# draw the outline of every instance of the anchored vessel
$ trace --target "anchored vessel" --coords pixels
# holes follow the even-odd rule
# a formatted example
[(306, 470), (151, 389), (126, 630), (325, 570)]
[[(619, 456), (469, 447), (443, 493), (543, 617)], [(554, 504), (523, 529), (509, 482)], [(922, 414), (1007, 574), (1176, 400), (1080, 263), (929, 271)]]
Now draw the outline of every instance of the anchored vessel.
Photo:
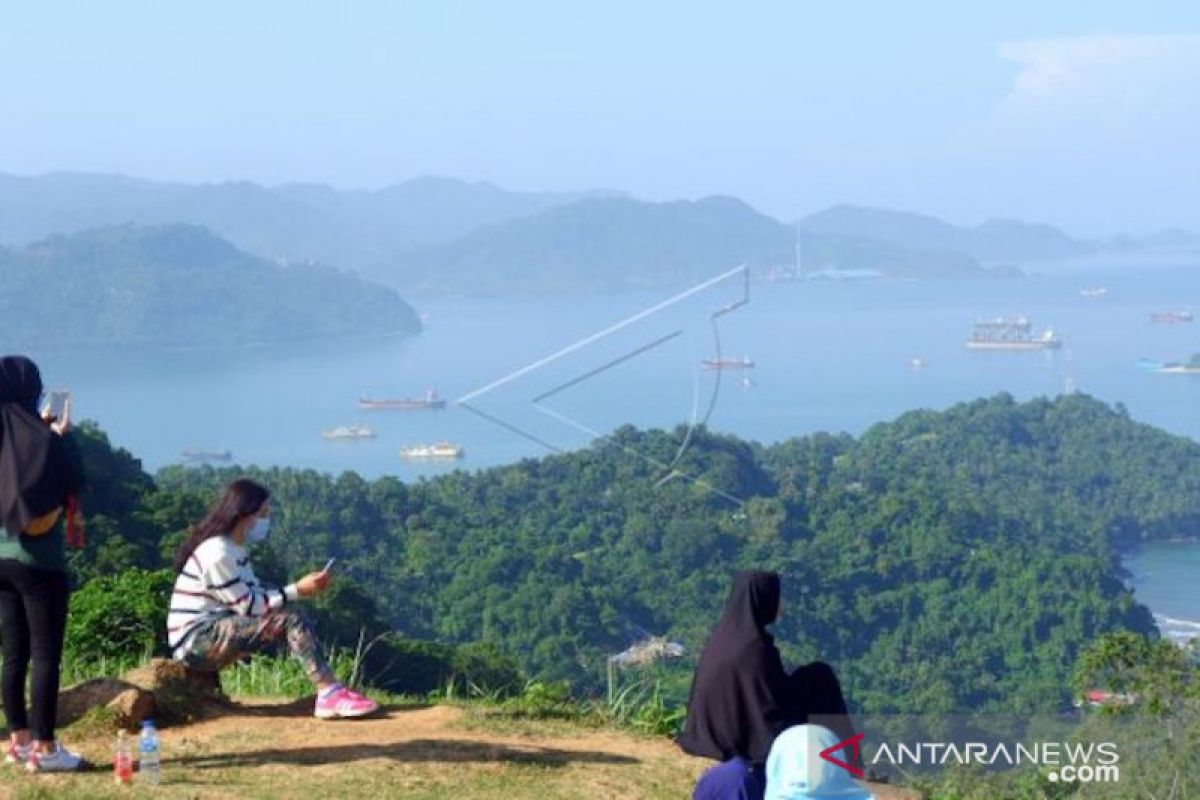
[(464, 449), (460, 446), (445, 441), (427, 445), (422, 444), (405, 447), (400, 450), (401, 457), (407, 459), (455, 459), (463, 457)]
[(375, 432), (369, 426), (363, 425), (353, 425), (349, 426), (341, 426), (329, 430), (323, 431), (322, 436), (328, 440), (349, 440), (371, 438), (376, 436)]
[(701, 361), (703, 368), (713, 370), (738, 369), (750, 369), (755, 367), (755, 362), (747, 356), (733, 358), (707, 359)]
[(1168, 324), (1191, 323), (1195, 317), (1191, 311), (1165, 311), (1151, 314), (1151, 321), (1156, 324)]
[(1038, 335), (1034, 335), (1032, 325), (1029, 319), (1023, 316), (1010, 318), (1005, 317), (976, 321), (972, 334), (966, 339), (966, 346), (971, 349), (984, 350), (1045, 350), (1062, 348), (1062, 340), (1057, 337), (1053, 330), (1048, 328)]
[(197, 449), (189, 449), (182, 451), (181, 456), (184, 461), (192, 463), (228, 462), (232, 460), (232, 455), (231, 451), (227, 449), (219, 451), (208, 451)]
[(445, 408), (446, 400), (438, 396), (436, 390), (431, 389), (426, 391), (425, 396), (414, 398), (380, 399), (362, 397), (359, 401), (359, 407), (365, 410), (380, 410), (395, 409), (406, 410), (439, 409)]

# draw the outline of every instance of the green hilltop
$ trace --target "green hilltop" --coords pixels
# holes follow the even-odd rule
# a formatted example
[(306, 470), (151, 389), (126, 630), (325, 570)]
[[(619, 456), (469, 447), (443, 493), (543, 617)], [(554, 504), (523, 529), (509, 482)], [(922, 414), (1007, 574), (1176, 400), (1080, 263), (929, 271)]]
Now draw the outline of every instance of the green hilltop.
[[(414, 483), (288, 469), (246, 470), (270, 486), (278, 499), (273, 536), (256, 558), (275, 579), (313, 568), (336, 554), (340, 579), (359, 588), (340, 632), (353, 644), (359, 626), (467, 648), (486, 663), (494, 656), (530, 677), (570, 681), (577, 691), (599, 692), (608, 657), (650, 633), (684, 643), (689, 656), (663, 668), (663, 689), (678, 702), (686, 690), (690, 664), (717, 616), (733, 570), (752, 566), (776, 569), (784, 574), (786, 603), (776, 632), (787, 659), (825, 659), (839, 668), (855, 707), (867, 712), (1053, 711), (1068, 707), (1070, 667), (1090, 640), (1115, 629), (1153, 634), (1152, 619), (1123, 583), (1119, 554), (1143, 539), (1200, 533), (1200, 445), (1133, 421), (1121, 410), (1082, 396), (1019, 403), (1004, 395), (935, 412), (915, 411), (860, 436), (817, 434), (767, 446), (703, 432), (677, 467), (697, 480), (662, 481), (658, 464), (672, 460), (683, 432), (619, 430), (585, 450)], [(93, 431), (89, 443), (97, 496), (88, 507), (109, 521), (75, 565), (84, 580), (135, 565), (155, 570), (220, 485), (242, 470), (168, 468), (152, 478)], [(388, 676), (367, 674), (366, 679), (391, 689)]]
[(227, 346), (351, 336), (416, 333), (421, 327), (414, 311), (396, 292), (326, 266), (310, 263), (275, 263), (247, 253), (202, 228), (179, 224), (156, 227), (125, 225), (55, 236), (21, 247), (0, 248), (0, 278), (6, 287), (0, 302), (8, 349), (144, 345), (159, 347)]

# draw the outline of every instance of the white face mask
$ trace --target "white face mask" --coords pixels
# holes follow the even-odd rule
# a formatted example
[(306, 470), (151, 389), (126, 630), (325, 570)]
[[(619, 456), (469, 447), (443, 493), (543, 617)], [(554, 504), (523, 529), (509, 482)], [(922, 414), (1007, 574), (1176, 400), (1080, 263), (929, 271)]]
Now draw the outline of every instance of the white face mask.
[(246, 541), (249, 543), (255, 543), (260, 542), (266, 539), (270, 528), (270, 517), (257, 517), (254, 523), (246, 534)]

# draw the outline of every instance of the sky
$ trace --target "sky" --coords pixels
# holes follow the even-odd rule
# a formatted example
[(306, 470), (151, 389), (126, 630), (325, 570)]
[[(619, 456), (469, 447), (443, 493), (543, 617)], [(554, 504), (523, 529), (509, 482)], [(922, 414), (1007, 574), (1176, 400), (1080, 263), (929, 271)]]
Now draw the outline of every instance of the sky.
[(0, 172), (100, 171), (179, 181), (325, 182), (339, 187), (374, 188), (421, 175), (447, 175), (529, 190), (620, 189), (651, 201), (731, 194), (783, 219), (845, 201), (931, 213), (965, 225), (1002, 216), (1052, 222), (1078, 235), (1150, 232), (1170, 225), (1200, 230), (1200, 2), (1010, 0), (1003, 3), (764, 0), (757, 2), (574, 2), (415, 0), (332, 2), (210, 0), (194, 3), (49, 1), (9, 4), (0, 18)]

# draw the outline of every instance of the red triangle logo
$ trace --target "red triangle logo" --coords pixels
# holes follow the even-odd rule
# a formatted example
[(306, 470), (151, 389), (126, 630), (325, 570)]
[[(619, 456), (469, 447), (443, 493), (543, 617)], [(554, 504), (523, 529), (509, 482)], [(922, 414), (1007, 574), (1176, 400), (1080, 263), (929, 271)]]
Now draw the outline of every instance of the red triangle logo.
[(865, 734), (859, 733), (820, 752), (819, 757), (849, 772), (856, 778), (864, 778), (863, 770), (831, 754), (847, 748), (851, 748), (851, 762), (860, 762), (860, 744)]

